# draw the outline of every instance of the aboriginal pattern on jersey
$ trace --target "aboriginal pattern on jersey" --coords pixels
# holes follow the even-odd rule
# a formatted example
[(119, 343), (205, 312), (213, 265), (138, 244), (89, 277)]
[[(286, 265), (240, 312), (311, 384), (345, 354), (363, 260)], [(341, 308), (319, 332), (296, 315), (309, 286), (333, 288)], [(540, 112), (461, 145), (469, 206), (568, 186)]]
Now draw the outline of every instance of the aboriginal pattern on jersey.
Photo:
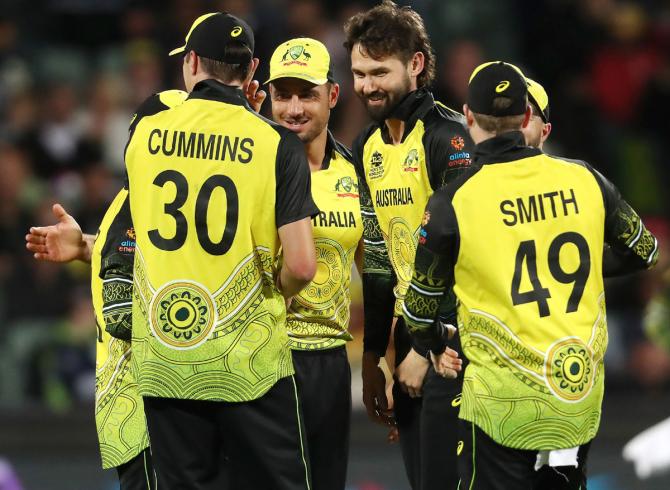
[(387, 248), (389, 259), (397, 278), (394, 293), (396, 300), (394, 311), (395, 316), (402, 316), (402, 304), (413, 275), (413, 267), (421, 221), (427, 202), (433, 192), (427, 170), (425, 150), (423, 144), (424, 128), (423, 123), (420, 119), (401, 144), (393, 145), (384, 143), (380, 129), (376, 130), (366, 142), (363, 153), (363, 165), (373, 207)]
[(105, 332), (103, 348), (108, 352), (105, 363), (96, 370), (96, 408), (95, 412), (99, 442), (103, 468), (116, 467), (131, 460), (149, 445), (142, 399), (130, 368), (131, 352), (129, 342), (114, 338)]
[(592, 334), (587, 344), (577, 337), (565, 337), (557, 340), (544, 352), (534, 347), (526, 345), (502, 322), (494, 316), (479, 310), (471, 310), (467, 316), (467, 324), (460, 329), (463, 348), (468, 352), (477, 352), (476, 356), (493, 364), (492, 369), (487, 369), (485, 364), (479, 364), (477, 370), (467, 369), (465, 374), (461, 417), (475, 422), (497, 441), (508, 447), (545, 449), (571, 447), (595, 438), (600, 418), (600, 410), (593, 410), (592, 403), (578, 403), (591, 397), (602, 398), (604, 375), (603, 358), (607, 343), (604, 293), (598, 299), (600, 312), (593, 325)]
[[(119, 211), (127, 195), (127, 191), (121, 191), (110, 206), (101, 224), (92, 252), (92, 296), (99, 333), (96, 356), (95, 416), (102, 463), (102, 467), (106, 469), (120, 466), (134, 458), (149, 445), (143, 405), (136, 381), (130, 368), (131, 360), (130, 343), (113, 337), (105, 329), (107, 315), (103, 313), (103, 283), (99, 275), (101, 264), (101, 252), (107, 238), (109, 228)], [(119, 299), (123, 296), (119, 291)]]
[(317, 271), (311, 283), (293, 298), (287, 314), (287, 326), (291, 348), (298, 350), (322, 350), (341, 346), (353, 338), (348, 330), (350, 315), (350, 284), (355, 252), (363, 233), (359, 190), (354, 167), (342, 154), (333, 150), (328, 167), (312, 173), (312, 196), (321, 212), (312, 219), (317, 263)]
[[(136, 249), (133, 313), (133, 358), (142, 368), (137, 370), (142, 395), (207, 400), (246, 401), (260, 397), (279, 379), (293, 373), (289, 350), (278, 348), (279, 344), (286, 345), (286, 335), (278, 335), (277, 329), (283, 320), (285, 309), (281, 299), (267, 291), (273, 284), (271, 278), (259, 271), (259, 264), (272, 264), (269, 250), (257, 247), (253, 253), (242, 259), (217, 291), (209, 292), (205, 286), (193, 281), (173, 281), (156, 289), (148, 282), (142, 252), (139, 245)], [(274, 359), (275, 352), (279, 352), (280, 359)]]
[(290, 307), (287, 324), (288, 325), (291, 349), (310, 350), (333, 348), (342, 345), (353, 338), (347, 329), (350, 316), (350, 272), (356, 247), (346, 250), (335, 240), (324, 238), (315, 239), (317, 266), (317, 272), (313, 281), (298, 295), (294, 298)]

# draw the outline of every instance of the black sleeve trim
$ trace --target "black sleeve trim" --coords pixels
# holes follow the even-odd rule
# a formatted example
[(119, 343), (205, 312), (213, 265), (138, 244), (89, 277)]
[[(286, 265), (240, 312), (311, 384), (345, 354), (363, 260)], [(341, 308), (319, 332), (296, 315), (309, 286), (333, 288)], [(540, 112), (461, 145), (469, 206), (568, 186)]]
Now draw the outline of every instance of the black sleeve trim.
[(288, 130), (279, 133), (282, 135), (277, 149), (275, 167), (276, 189), (275, 219), (277, 228), (299, 220), (317, 215), (319, 211), (312, 198), (311, 191), (311, 175), (303, 144), (296, 135)]

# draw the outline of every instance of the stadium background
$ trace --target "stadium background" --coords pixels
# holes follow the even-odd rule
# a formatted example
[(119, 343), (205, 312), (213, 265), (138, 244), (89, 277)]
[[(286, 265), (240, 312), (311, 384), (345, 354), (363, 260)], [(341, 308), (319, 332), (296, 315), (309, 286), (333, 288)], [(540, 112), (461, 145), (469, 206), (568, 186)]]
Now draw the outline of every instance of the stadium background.
[[(348, 57), (343, 47), (342, 23), (352, 14), (373, 4), (369, 1), (265, 0), (135, 0), (2, 0), (0, 11), (0, 453), (0, 489), (7, 470), (11, 466), (25, 489), (115, 489), (115, 474), (100, 470), (93, 419), (94, 357), (95, 329), (89, 291), (89, 269), (79, 263), (64, 267), (36, 263), (24, 247), (24, 235), (30, 225), (51, 223), (50, 205), (57, 200), (73, 213), (86, 232), (94, 233), (106, 207), (121, 184), (127, 125), (134, 108), (151, 93), (168, 88), (183, 88), (180, 59), (168, 59), (167, 52), (181, 43), (193, 19), (206, 11), (225, 10), (241, 16), (255, 28), (261, 66), (257, 77), (264, 81), (272, 48), (289, 37), (304, 35), (320, 39), (329, 47), (342, 92), (330, 126), (337, 137), (348, 145), (368, 120), (362, 106), (352, 93)], [(662, 241), (662, 261), (654, 272), (607, 283), (610, 332), (607, 390), (600, 435), (592, 449), (590, 488), (616, 490), (669, 488), (668, 476), (638, 483), (631, 466), (620, 457), (622, 445), (640, 430), (670, 415), (670, 356), (644, 333), (645, 306), (653, 298), (667, 301), (669, 180), (666, 156), (670, 151), (667, 117), (670, 112), (670, 3), (661, 1), (569, 0), (421, 0), (410, 3), (426, 20), (438, 58), (438, 79), (433, 87), (437, 98), (460, 111), (471, 70), (485, 59), (509, 59), (546, 87), (551, 101), (553, 130), (547, 151), (589, 161), (613, 180)], [(369, 424), (359, 409), (354, 418), (349, 481), (352, 489), (386, 490), (407, 488), (398, 449), (387, 445), (385, 429)], [(354, 400), (360, 409), (359, 363), (362, 336), (360, 282), (356, 283), (351, 328), (357, 340), (349, 347), (354, 371)], [(655, 323), (668, 330), (670, 321), (663, 317)]]

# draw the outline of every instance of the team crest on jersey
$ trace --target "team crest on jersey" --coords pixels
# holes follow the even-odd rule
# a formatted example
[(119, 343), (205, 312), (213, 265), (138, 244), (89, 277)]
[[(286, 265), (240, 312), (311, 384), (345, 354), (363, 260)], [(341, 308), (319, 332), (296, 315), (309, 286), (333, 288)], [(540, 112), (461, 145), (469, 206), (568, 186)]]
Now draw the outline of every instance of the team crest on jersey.
[(130, 239), (134, 241), (136, 240), (136, 236), (134, 228), (130, 228), (126, 230), (126, 236)]
[(338, 179), (334, 189), (337, 193), (337, 197), (350, 197), (357, 198), (359, 197), (358, 190), (358, 185), (352, 177), (347, 176), (340, 179)]
[(282, 58), (282, 61), (285, 66), (296, 64), (303, 66), (306, 66), (308, 61), (311, 59), (311, 55), (306, 51), (304, 46), (300, 45), (296, 45), (290, 47), (285, 53)]
[(419, 152), (415, 149), (411, 149), (405, 159), (403, 163), (403, 170), (406, 172), (414, 172), (418, 171), (419, 159)]
[(384, 173), (383, 158), (382, 154), (376, 150), (372, 156), (370, 162), (371, 167), (369, 171), (368, 175), (370, 179), (374, 179), (382, 177)]
[(168, 347), (179, 350), (189, 349), (197, 347), (208, 339), (216, 321), (216, 311), (211, 295), (202, 285), (189, 281), (179, 281), (168, 284), (155, 294), (150, 307), (150, 326), (155, 336), (160, 342)]
[(454, 135), (451, 139), (450, 143), (453, 148), (458, 151), (461, 151), (465, 146), (465, 142), (462, 136), (458, 135)]

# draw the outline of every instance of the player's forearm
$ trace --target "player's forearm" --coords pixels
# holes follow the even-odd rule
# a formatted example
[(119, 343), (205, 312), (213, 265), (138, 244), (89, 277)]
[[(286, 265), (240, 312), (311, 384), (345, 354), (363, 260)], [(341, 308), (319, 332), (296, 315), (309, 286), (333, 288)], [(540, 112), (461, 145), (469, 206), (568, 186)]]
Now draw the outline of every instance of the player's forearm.
[(282, 267), (278, 276), (277, 286), (283, 297), (287, 299), (296, 295), (310, 283), (314, 275), (314, 271), (311, 269), (299, 269), (295, 270), (284, 264)]
[(448, 280), (450, 267), (447, 257), (435, 253), (419, 244), (415, 261), (415, 271), (403, 305), (403, 314), (408, 329), (418, 352), (424, 353), (430, 350), (436, 353), (442, 353), (448, 339), (443, 326), (437, 317), (442, 316), (450, 320), (455, 318), (456, 301)]

